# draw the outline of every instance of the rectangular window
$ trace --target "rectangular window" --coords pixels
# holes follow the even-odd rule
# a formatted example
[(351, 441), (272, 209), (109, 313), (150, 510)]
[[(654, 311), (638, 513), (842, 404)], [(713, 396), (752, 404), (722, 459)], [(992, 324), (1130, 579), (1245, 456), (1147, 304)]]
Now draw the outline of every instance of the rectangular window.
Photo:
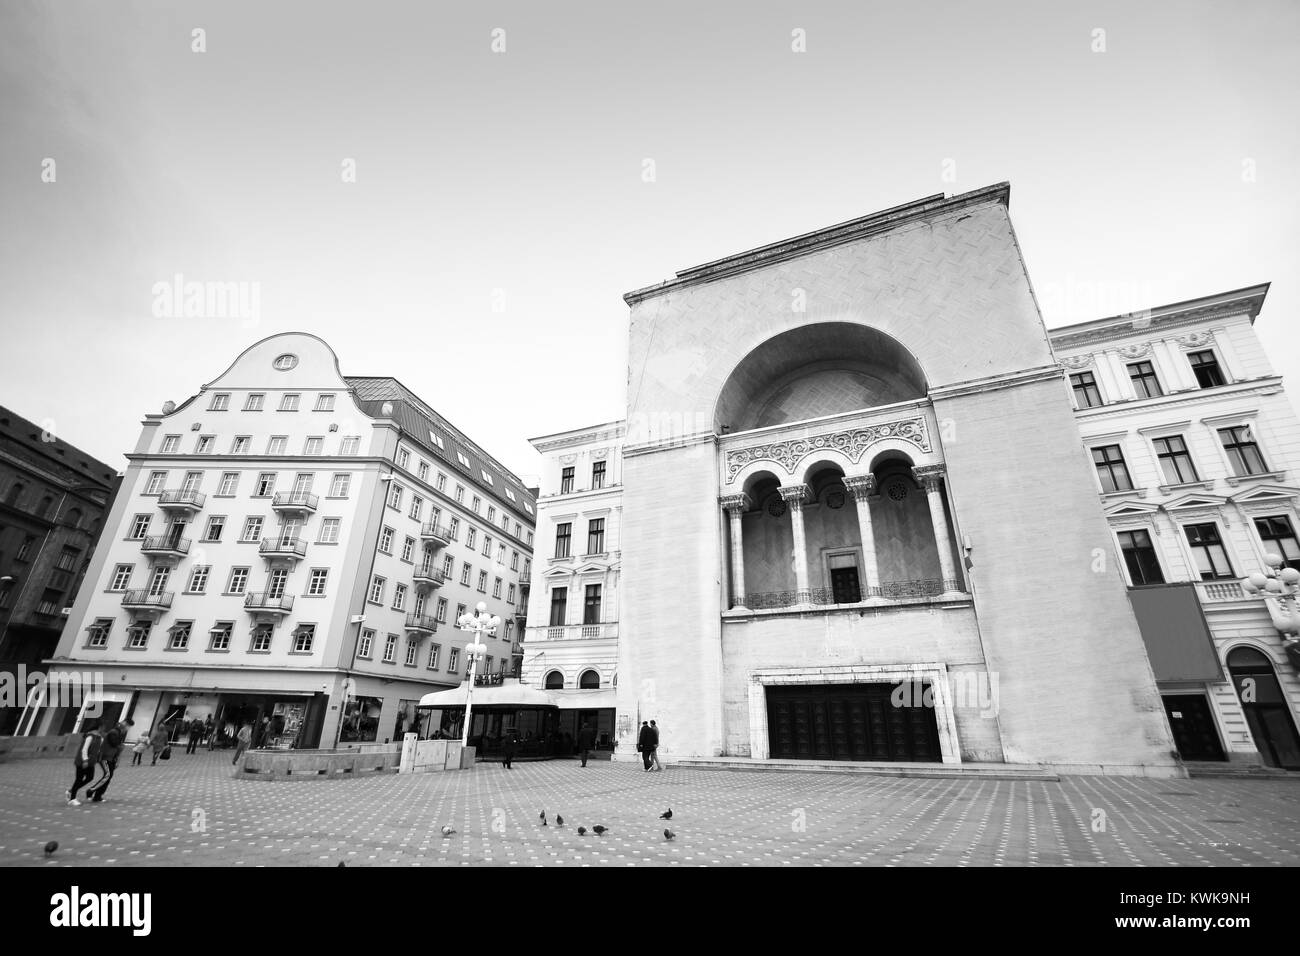
[(503, 580), (499, 577), (494, 579), (494, 583), (492, 595), (495, 599), (500, 599), (503, 585)]
[(346, 473), (337, 473), (332, 476), (329, 497), (335, 498), (346, 498), (349, 492), (350, 486), (350, 474)]
[(207, 435), (202, 435), (197, 439), (195, 454), (210, 454), (214, 451), (215, 436)]
[(1213, 523), (1190, 525), (1184, 527), (1185, 533), (1193, 554), (1197, 570), (1202, 580), (1214, 580), (1234, 577), (1227, 555), (1219, 535), (1217, 525)]
[(430, 430), (429, 435), (430, 441), (439, 448), (445, 450), (445, 446), (444, 439), (434, 431)]
[(1116, 445), (1095, 447), (1091, 451), (1103, 493), (1132, 490), (1132, 485), (1120, 447)]
[(311, 570), (307, 594), (311, 596), (325, 596), (328, 577), (328, 569), (317, 568)]
[(169, 637), (168, 649), (175, 651), (188, 649), (193, 621), (179, 621), (168, 629)]
[(418, 462), (417, 472), (419, 480), (427, 485), (428, 482), (430, 468), (428, 463), (422, 460)]
[(569, 522), (557, 524), (556, 537), (555, 557), (559, 558), (570, 557), (570, 552), (571, 532), (572, 526)]
[(225, 520), (225, 516), (212, 516), (208, 520), (205, 530), (203, 541), (212, 542), (220, 541), (222, 532), (224, 528)]
[(513, 605), (515, 602), (515, 598), (516, 584), (509, 584), (507, 591), (507, 602)]
[(394, 481), (390, 486), (388, 498), (388, 506), (395, 509), (400, 510), (403, 492), (403, 488)]
[(485, 655), (485, 662), (484, 673), (487, 674), (491, 673), (494, 657), (491, 655)]
[(497, 563), (504, 564), (506, 559), (506, 548), (504, 544), (498, 546)]
[(319, 542), (325, 544), (331, 544), (338, 543), (341, 525), (341, 519), (336, 517), (322, 519), (319, 537)]
[(511, 561), (510, 566), (513, 571), (518, 571), (519, 567), (519, 560), (520, 556), (518, 551), (511, 551)]
[(300, 395), (295, 393), (287, 393), (283, 395), (279, 408), (280, 411), (295, 412), (299, 410)]
[(436, 620), (440, 623), (445, 623), (448, 604), (446, 598), (439, 598), (436, 607)]
[(255, 487), (254, 497), (268, 497), (273, 494), (276, 477), (275, 473), (260, 473), (257, 480)]
[(496, 510), (494, 506), (489, 505), (486, 516), (488, 522), (495, 522)]
[(167, 435), (164, 439), (160, 450), (162, 454), (174, 453), (179, 451), (181, 435)]
[(287, 581), (288, 571), (286, 568), (277, 568), (271, 571), (267, 581), (267, 597), (277, 601), (284, 596)]
[(391, 633), (387, 635), (383, 657), (382, 659), (384, 663), (394, 663), (398, 636)]
[(305, 654), (311, 652), (314, 639), (314, 635), (315, 625), (309, 624), (303, 624), (298, 627), (294, 633), (293, 653)]
[(365, 629), (362, 632), (358, 647), (358, 657), (370, 659), (375, 635), (374, 629)]
[(468, 457), (463, 452), (457, 451), (457, 458), (459, 462), (464, 468), (468, 469), (471, 467), (471, 463)]
[(1082, 373), (1072, 374), (1069, 377), (1075, 398), (1076, 408), (1088, 408), (1103, 405), (1093, 372), (1083, 372)]
[(431, 644), (427, 665), (427, 669), (432, 670), (436, 670), (439, 665), (439, 658), (441, 648), (439, 644)]
[(1147, 361), (1140, 361), (1127, 365), (1136, 396), (1140, 399), (1156, 397), (1164, 395), (1151, 362)]
[(287, 448), (288, 436), (272, 436), (269, 441), (268, 448), (268, 455), (275, 456), (281, 456), (287, 454)]
[(188, 593), (205, 593), (210, 574), (211, 566), (207, 565), (200, 565), (192, 568), (190, 578), (187, 589)]
[(1214, 352), (1210, 350), (1192, 352), (1188, 354), (1188, 359), (1200, 388), (1208, 388), (1225, 385), (1225, 379)]
[(583, 625), (593, 625), (601, 623), (600, 611), (601, 607), (601, 585), (587, 585), (585, 589)]
[(494, 486), (494, 477), (481, 468), (480, 472), (482, 480), (490, 486)]
[(489, 535), (484, 535), (484, 538), (482, 550), (482, 555), (487, 558), (491, 558), (492, 548), (492, 539)]
[(472, 499), (472, 510), (477, 514), (481, 512), (482, 500), (480, 496), (475, 495)]
[(457, 485), (455, 491), (455, 499), (458, 504), (463, 504), (464, 500), (465, 490), (463, 486)]
[(233, 622), (216, 622), (209, 632), (210, 638), (209, 651), (229, 651), (233, 629)]
[(410, 456), (410, 452), (404, 448), (399, 448), (397, 456), (398, 467), (408, 471)]
[(245, 411), (262, 411), (264, 407), (265, 393), (249, 393), (244, 408)]
[(251, 436), (236, 436), (233, 441), (232, 446), (232, 454), (239, 455), (248, 454), (251, 450)]
[(134, 622), (127, 630), (128, 639), (127, 647), (131, 649), (143, 649), (147, 647), (149, 637), (152, 627), (152, 621), (143, 620)]
[(1198, 481), (1197, 474), (1189, 455), (1183, 438), (1179, 435), (1154, 439), (1153, 443), (1166, 483), (1170, 485)]
[(315, 411), (326, 412), (331, 412), (335, 410), (335, 395), (331, 393), (324, 393), (318, 395), (317, 401), (315, 407)]
[(65, 546), (56, 561), (56, 566), (59, 570), (71, 572), (75, 570), (80, 552), (79, 550)]
[(256, 653), (269, 653), (271, 647), (272, 633), (272, 626), (269, 624), (259, 624), (253, 629), (250, 651)]
[(417, 495), (413, 495), (411, 506), (409, 512), (409, 517), (419, 521), (422, 516), (422, 510), (424, 502), (422, 498)]
[(342, 440), (340, 446), (340, 456), (354, 456), (359, 453), (360, 439), (358, 436), (345, 436)]
[(1254, 525), (1263, 545), (1266, 554), (1274, 554), (1282, 558), (1285, 566), (1300, 570), (1300, 547), (1290, 519), (1284, 515), (1260, 517), (1254, 519)]
[(158, 495), (164, 490), (167, 474), (168, 473), (164, 471), (151, 472), (145, 489), (143, 494), (148, 495)]
[(456, 611), (455, 620), (458, 621), (466, 614), (466, 604), (458, 604)]
[(392, 543), (395, 532), (393, 528), (385, 526), (381, 532), (378, 548), (380, 552), (391, 555), (392, 551)]
[(439, 473), (437, 477), (436, 486), (437, 490), (442, 493), (445, 493), (445, 488), (447, 479), (445, 475)]
[(562, 626), (566, 623), (567, 601), (567, 587), (557, 587), (552, 589), (550, 620), (550, 626)]
[(133, 519), (130, 532), (128, 536), (130, 540), (141, 540), (147, 535), (152, 516), (148, 514), (137, 514)]
[(452, 646), (449, 650), (447, 673), (456, 673), (458, 670), (459, 656), (459, 649)]
[(575, 468), (571, 466), (562, 468), (562, 473), (560, 489), (560, 494), (572, 493), (574, 487)]
[(324, 438), (321, 436), (311, 436), (306, 439), (304, 450), (304, 456), (319, 456), (323, 454)]
[(1122, 553), (1132, 584), (1136, 586), (1163, 584), (1165, 580), (1149, 532), (1139, 529), (1128, 531), (1121, 531), (1117, 535)]
[(470, 582), (470, 577), (473, 569), (469, 563), (465, 563), (463, 567), (460, 582), (463, 586), (468, 586)]
[(417, 661), (418, 645), (415, 641), (408, 638), (408, 641), (405, 662), (405, 666), (416, 666)]
[(1218, 433), (1228, 457), (1234, 476), (1241, 477), (1266, 473), (1267, 468), (1251, 433), (1250, 427), (1245, 425), (1218, 429)]
[(401, 558), (401, 560), (408, 562), (412, 562), (415, 543), (414, 537), (406, 536), (404, 542)]
[(134, 564), (119, 564), (115, 567), (108, 590), (113, 591), (124, 591), (129, 587), (129, 583), (133, 572)]
[(592, 479), (591, 486), (593, 490), (605, 487), (606, 465), (606, 461), (595, 461), (592, 467)]
[[(523, 535), (521, 523), (517, 522), (514, 525), (514, 536), (517, 538), (522, 538)], [(531, 535), (529, 543), (531, 544)]]
[(382, 604), (383, 602), (386, 579), (378, 575), (373, 576), (369, 594), (369, 599), (371, 603)]
[(407, 585), (399, 583), (395, 585), (395, 588), (392, 608), (396, 610), (404, 610), (406, 601), (407, 591)]
[(444, 578), (450, 578), (454, 572), (454, 558), (450, 555), (446, 555), (444, 558), (442, 570)]
[(486, 571), (480, 571), (477, 586), (477, 590), (482, 593), (486, 593), (486, 589), (488, 574)]
[(471, 550), (475, 549), (477, 540), (477, 530), (471, 526), (467, 531), (466, 542), (467, 547)]
[(217, 492), (217, 496), (233, 496), (236, 492), (239, 476), (237, 472), (227, 472), (222, 474)]
[(452, 540), (459, 540), (460, 519), (454, 517), (450, 519), (449, 526), (449, 535)]
[(214, 393), (208, 410), (219, 411), (227, 411), (229, 407), (230, 393)]
[(245, 594), (249, 573), (249, 567), (235, 567), (232, 568), (227, 588), (227, 593), (232, 594)]
[(188, 493), (198, 493), (202, 480), (202, 472), (198, 471), (186, 472), (182, 482), (182, 491)]
[(604, 518), (589, 520), (588, 542), (587, 553), (590, 554), (604, 553)]

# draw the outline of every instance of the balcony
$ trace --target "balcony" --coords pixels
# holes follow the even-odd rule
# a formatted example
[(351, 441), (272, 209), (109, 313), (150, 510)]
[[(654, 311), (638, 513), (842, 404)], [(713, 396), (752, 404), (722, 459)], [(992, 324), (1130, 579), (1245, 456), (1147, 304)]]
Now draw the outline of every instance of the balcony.
[(301, 515), (314, 514), (318, 507), (319, 496), (304, 492), (284, 492), (275, 494), (272, 504), (272, 509), (278, 513), (289, 513)]
[(161, 492), (158, 498), (159, 507), (167, 511), (192, 515), (196, 513), (202, 509), (206, 500), (206, 495), (200, 492), (176, 489), (178, 490), (165, 490)]
[(262, 540), (259, 545), (259, 552), (261, 556), (270, 560), (282, 560), (288, 563), (293, 564), (305, 557), (307, 542), (299, 538), (286, 538), (276, 537)]
[(420, 535), (422, 539), (442, 546), (446, 546), (452, 541), (449, 526), (432, 522), (426, 522), (421, 527)]
[(856, 606), (867, 602), (875, 605), (899, 603), (926, 602), (939, 598), (967, 598), (962, 582), (954, 579), (918, 579), (916, 580), (883, 582), (878, 586), (862, 587), (858, 601), (838, 601), (833, 589), (827, 588), (750, 593), (745, 596), (744, 607), (733, 608), (736, 611), (773, 610), (812, 606), (817, 607)]
[(1228, 581), (1196, 582), (1195, 586), (1202, 604), (1216, 604), (1234, 601), (1243, 601), (1250, 600), (1254, 604), (1256, 600), (1244, 592), (1239, 581), (1235, 580)]
[(146, 589), (127, 590), (123, 595), (121, 603), (124, 608), (160, 612), (170, 608), (174, 597), (174, 591), (156, 592)]
[(246, 610), (255, 613), (262, 613), (274, 615), (283, 615), (291, 612), (294, 604), (294, 596), (284, 595), (276, 595), (270, 592), (251, 592), (246, 595), (244, 605)]
[(617, 637), (617, 622), (605, 622), (592, 625), (576, 624), (557, 626), (551, 626), (537, 629), (541, 638), (549, 641), (556, 640), (590, 640)]
[(189, 552), (192, 540), (172, 535), (146, 536), (141, 543), (141, 552), (152, 558), (170, 559), (177, 562)]
[(527, 609), (526, 604), (521, 603), (515, 607), (513, 614), (516, 621), (523, 625), (527, 618)]
[(412, 612), (407, 615), (405, 624), (406, 630), (419, 635), (429, 635), (436, 632), (438, 625), (437, 619), (430, 615)]
[(416, 569), (413, 574), (413, 580), (416, 585), (422, 587), (441, 587), (445, 582), (445, 576), (442, 571), (429, 565), (425, 565)]

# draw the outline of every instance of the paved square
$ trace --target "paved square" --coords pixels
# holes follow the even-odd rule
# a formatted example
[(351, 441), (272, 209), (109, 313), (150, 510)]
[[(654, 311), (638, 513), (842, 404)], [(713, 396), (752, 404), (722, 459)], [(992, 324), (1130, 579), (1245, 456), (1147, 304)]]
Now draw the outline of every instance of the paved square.
[[(1072, 776), (1056, 782), (902, 778), (818, 773), (788, 773), (670, 768), (646, 774), (637, 763), (592, 762), (585, 770), (575, 761), (480, 765), (472, 772), (380, 776), (328, 781), (266, 781), (232, 778), (229, 753), (177, 754), (166, 764), (120, 767), (105, 803), (68, 806), (62, 794), (74, 777), (71, 759), (24, 760), (0, 765), (0, 866), (167, 865), (347, 865), (792, 866), (842, 865), (1289, 866), (1300, 864), (1300, 782), (1287, 780), (1154, 780)], [(670, 806), (675, 840), (667, 841), (659, 814)], [(577, 835), (577, 825), (609, 827), (605, 835)], [(47, 860), (41, 847), (56, 839), (60, 849)], [(458, 831), (445, 839), (439, 830), (446, 824)]]

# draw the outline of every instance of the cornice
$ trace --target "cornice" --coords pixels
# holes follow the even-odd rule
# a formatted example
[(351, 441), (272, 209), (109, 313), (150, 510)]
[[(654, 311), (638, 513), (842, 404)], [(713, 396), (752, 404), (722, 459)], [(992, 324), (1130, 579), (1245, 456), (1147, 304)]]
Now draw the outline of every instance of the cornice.
[(948, 399), (975, 393), (983, 393), (1000, 389), (1049, 380), (1065, 381), (1062, 367), (1056, 364), (1032, 369), (965, 381), (931, 389), (928, 396), (933, 400)]
[(1151, 309), (1047, 330), (1053, 348), (1067, 349), (1092, 343), (1150, 334), (1155, 330), (1166, 330), (1248, 315), (1252, 323), (1260, 310), (1270, 284), (1263, 284), (1184, 302), (1160, 306)]
[(1225, 397), (1255, 394), (1260, 395), (1274, 394), (1282, 390), (1281, 376), (1271, 375), (1207, 389), (1196, 388), (1170, 393), (1152, 398), (1113, 402), (1103, 405), (1075, 410), (1076, 419), (1081, 423), (1112, 416), (1199, 404), (1217, 403)]

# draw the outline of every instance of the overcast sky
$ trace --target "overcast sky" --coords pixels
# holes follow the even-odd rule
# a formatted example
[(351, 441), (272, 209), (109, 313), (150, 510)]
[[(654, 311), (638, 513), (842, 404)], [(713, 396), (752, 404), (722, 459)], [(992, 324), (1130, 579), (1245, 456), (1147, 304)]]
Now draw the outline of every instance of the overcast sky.
[[(17, 2), (5, 0), (0, 26), (0, 401), (119, 469), (145, 415), (194, 394), (254, 341), (280, 330), (311, 330), (336, 349), (345, 375), (395, 375), (522, 477), (539, 470), (526, 438), (624, 415), (627, 309), (620, 296), (702, 262), (922, 197), (1011, 181), (1011, 213), (1049, 328), (1272, 280), (1273, 288), (1255, 327), (1293, 389), (1300, 374), (1296, 262), (1300, 261), (1299, 6), (1293, 2), (993, 3), (520, 2)], [(155, 317), (154, 285), (179, 273), (191, 281), (257, 283), (258, 316)]]

